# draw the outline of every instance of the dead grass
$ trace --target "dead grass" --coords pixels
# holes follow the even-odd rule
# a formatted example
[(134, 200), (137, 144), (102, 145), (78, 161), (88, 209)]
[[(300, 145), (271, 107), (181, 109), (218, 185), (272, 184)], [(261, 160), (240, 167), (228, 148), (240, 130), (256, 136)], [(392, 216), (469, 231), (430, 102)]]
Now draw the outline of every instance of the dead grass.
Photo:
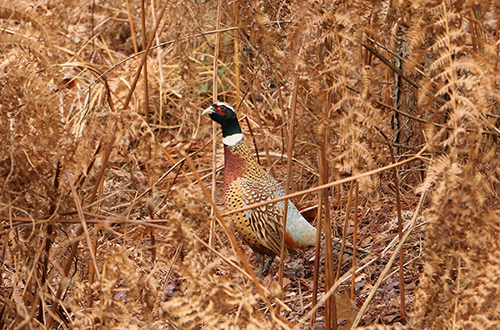
[[(215, 43), (218, 2), (177, 1), (141, 3), (137, 0), (122, 1), (61, 2), (47, 1), (0, 2), (0, 155), (0, 216), (2, 224), (0, 250), (0, 329), (197, 329), (201, 328), (228, 329), (310, 329), (333, 328), (328, 320), (337, 318), (342, 330), (354, 325), (377, 329), (499, 329), (500, 259), (498, 241), (498, 63), (499, 5), (494, 1), (415, 1), (411, 2), (335, 1), (300, 2), (260, 1), (222, 3), (220, 44)], [(260, 163), (285, 182), (288, 141), (293, 138), (293, 166), (289, 178), (294, 203), (301, 209), (318, 204), (318, 185), (329, 183), (328, 202), (332, 234), (371, 251), (367, 260), (378, 256), (384, 259), (360, 269), (353, 283), (348, 276), (353, 260), (332, 260), (331, 252), (308, 250), (286, 261), (282, 290), (277, 283), (278, 264), (261, 284), (256, 284), (245, 265), (254, 258), (245, 244), (240, 255), (231, 244), (233, 237), (211, 215), (209, 197), (199, 188), (203, 185), (216, 190), (215, 201), (223, 213), (220, 174), (212, 187), (212, 152), (216, 152), (218, 168), (223, 164), (221, 149), (211, 150), (211, 124), (200, 113), (213, 99), (213, 60), (217, 49), (217, 97), (238, 107), (247, 142), (260, 154)], [(336, 315), (324, 295), (335, 281)], [(298, 112), (293, 137), (288, 135), (292, 108)], [(400, 255), (397, 237), (408, 224)], [(319, 212), (313, 209), (305, 214), (316, 224)], [(150, 38), (153, 47), (145, 58), (143, 50)], [(327, 270), (340, 268), (339, 282)], [(195, 166), (185, 164), (186, 154)]]

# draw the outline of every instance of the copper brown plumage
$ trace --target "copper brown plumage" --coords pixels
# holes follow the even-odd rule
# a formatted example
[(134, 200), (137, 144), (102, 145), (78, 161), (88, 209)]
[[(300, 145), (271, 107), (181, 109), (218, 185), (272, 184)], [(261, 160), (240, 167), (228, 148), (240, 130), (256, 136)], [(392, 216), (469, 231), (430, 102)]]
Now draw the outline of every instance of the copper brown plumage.
[[(225, 161), (224, 176), (224, 204), (230, 210), (236, 210), (248, 205), (262, 201), (284, 196), (284, 191), (280, 184), (259, 165), (244, 140), (234, 109), (226, 103), (220, 102), (214, 104), (202, 113), (209, 114), (212, 119), (222, 125)], [(249, 210), (235, 213), (232, 218), (236, 228), (242, 237), (253, 250), (259, 265), (258, 275), (262, 276), (265, 269), (280, 252), (283, 232), (284, 201), (272, 203)], [(293, 204), (289, 201), (287, 213), (287, 223), (285, 235), (285, 243), (288, 248), (301, 248), (315, 244), (316, 229), (305, 220)], [(264, 268), (265, 254), (271, 257)], [(289, 255), (285, 249), (285, 256)]]

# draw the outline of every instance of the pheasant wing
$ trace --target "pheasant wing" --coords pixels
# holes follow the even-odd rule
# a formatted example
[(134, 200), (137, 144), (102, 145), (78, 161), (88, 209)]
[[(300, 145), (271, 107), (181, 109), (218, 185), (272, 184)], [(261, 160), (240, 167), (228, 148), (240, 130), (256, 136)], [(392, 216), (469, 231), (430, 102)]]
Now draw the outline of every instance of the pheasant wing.
[[(263, 246), (267, 248), (277, 255), (280, 255), (283, 227), (283, 208), (277, 203), (271, 203), (246, 211), (246, 215), (249, 220), (250, 226)], [(262, 184), (257, 182), (252, 182), (245, 180), (241, 180), (242, 198), (244, 206), (277, 197), (276, 193), (279, 189), (274, 189), (269, 185)]]

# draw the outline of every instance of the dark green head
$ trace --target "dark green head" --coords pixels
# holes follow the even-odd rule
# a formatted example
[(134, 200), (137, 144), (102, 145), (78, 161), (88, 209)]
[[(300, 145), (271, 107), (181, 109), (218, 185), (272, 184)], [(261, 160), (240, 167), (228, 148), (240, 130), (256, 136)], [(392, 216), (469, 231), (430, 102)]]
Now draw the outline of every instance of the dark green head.
[(211, 106), (205, 110), (204, 110), (202, 114), (209, 114), (212, 120), (213, 120), (221, 125), (222, 129), (223, 138), (242, 133), (235, 110), (229, 104), (222, 102), (216, 102)]

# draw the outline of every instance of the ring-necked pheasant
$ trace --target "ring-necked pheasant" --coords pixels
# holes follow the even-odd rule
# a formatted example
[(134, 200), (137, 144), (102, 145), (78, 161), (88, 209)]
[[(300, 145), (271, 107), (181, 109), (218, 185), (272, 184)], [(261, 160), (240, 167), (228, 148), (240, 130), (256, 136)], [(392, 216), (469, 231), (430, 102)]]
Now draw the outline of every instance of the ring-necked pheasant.
[[(225, 160), (224, 177), (224, 202), (227, 209), (234, 210), (258, 202), (284, 196), (284, 191), (280, 184), (259, 165), (243, 138), (242, 132), (234, 109), (226, 103), (217, 102), (202, 112), (209, 115), (212, 120), (220, 124), (222, 128)], [(284, 201), (268, 204), (257, 208), (233, 214), (232, 219), (239, 233), (253, 250), (259, 265), (258, 276), (262, 277), (265, 270), (270, 266), (275, 256), (280, 254), (283, 229)], [(292, 249), (315, 245), (316, 235), (316, 228), (307, 222), (290, 200), (288, 204), (285, 240), (286, 247)], [(265, 255), (271, 256), (269, 260), (265, 265)], [(288, 256), (287, 249), (284, 257)]]

